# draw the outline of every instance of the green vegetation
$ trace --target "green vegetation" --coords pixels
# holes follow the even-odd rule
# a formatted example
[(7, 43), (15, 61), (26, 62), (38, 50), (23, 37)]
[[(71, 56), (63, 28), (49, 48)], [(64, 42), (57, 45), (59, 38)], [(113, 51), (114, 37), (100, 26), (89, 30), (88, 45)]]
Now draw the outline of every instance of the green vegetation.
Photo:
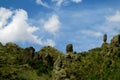
[(52, 73), (54, 61), (56, 60), (59, 55), (63, 55), (63, 53), (62, 53), (56, 49), (52, 47), (48, 46), (47, 47), (43, 47), (40, 51), (36, 52), (35, 53), (35, 49), (32, 47), (24, 48), (26, 49), (21, 48), (17, 45), (13, 43), (10, 42), (8, 43), (4, 46), (0, 43), (0, 80), (52, 80)]
[(24, 49), (15, 44), (10, 42), (8, 43), (4, 46), (0, 43), (0, 80), (120, 80), (120, 34), (114, 36), (110, 43), (107, 43), (107, 37), (106, 33), (103, 37), (103, 41), (104, 41), (101, 47), (95, 48), (90, 50), (86, 52), (81, 52), (79, 53), (73, 52), (73, 48), (72, 44), (68, 44), (66, 47), (66, 54), (64, 54), (56, 49), (50, 46), (48, 46), (41, 48), (41, 50), (37, 52), (34, 51), (36, 50), (32, 47), (29, 47)]

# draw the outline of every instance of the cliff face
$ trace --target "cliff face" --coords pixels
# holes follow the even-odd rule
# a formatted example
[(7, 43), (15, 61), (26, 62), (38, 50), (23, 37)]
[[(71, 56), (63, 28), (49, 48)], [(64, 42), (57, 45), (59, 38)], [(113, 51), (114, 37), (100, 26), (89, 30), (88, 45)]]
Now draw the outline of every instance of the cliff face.
[(48, 46), (41, 48), (40, 51), (36, 52), (35, 51), (34, 47), (22, 48), (15, 44), (10, 42), (5, 45), (5, 46), (0, 43), (0, 80), (97, 80), (119, 80), (120, 78), (120, 34), (119, 34), (115, 36), (114, 36), (110, 43), (107, 43), (107, 35), (104, 35), (103, 40), (101, 47), (92, 49), (86, 52), (77, 53), (75, 52), (74, 51), (72, 44), (68, 44), (66, 47), (66, 54), (64, 54), (58, 50), (52, 47)]

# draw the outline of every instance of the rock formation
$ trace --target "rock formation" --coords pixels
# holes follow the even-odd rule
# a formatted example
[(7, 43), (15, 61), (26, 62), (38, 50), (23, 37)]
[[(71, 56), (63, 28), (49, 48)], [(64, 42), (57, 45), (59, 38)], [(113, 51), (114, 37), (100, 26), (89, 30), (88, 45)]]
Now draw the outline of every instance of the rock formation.
[(103, 38), (103, 42), (101, 47), (103, 48), (107, 48), (109, 46), (107, 42), (107, 34), (104, 34)]
[(120, 34), (119, 34), (115, 36), (114, 36), (112, 40), (111, 41), (111, 45), (116, 46), (118, 46), (120, 43)]
[(107, 40), (107, 34), (104, 34), (103, 40), (105, 44)]
[(74, 61), (75, 57), (76, 54), (74, 54), (73, 49), (73, 48), (72, 44), (68, 44), (66, 47), (66, 55), (62, 56), (59, 56), (57, 60), (55, 61), (53, 69), (53, 80), (71, 80), (73, 79), (73, 76), (72, 79), (71, 79), (71, 75), (70, 75), (67, 73), (68, 69), (68, 68), (72, 62), (73, 59)]
[(73, 52), (73, 45), (72, 44), (68, 44), (66, 47), (66, 53)]

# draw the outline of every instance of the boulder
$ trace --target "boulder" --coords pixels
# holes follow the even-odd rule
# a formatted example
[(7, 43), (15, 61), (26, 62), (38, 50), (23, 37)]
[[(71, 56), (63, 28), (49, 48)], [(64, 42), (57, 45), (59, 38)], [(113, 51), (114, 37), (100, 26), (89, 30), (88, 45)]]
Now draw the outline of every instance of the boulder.
[(66, 47), (66, 53), (73, 52), (73, 45), (72, 44), (68, 44)]
[(104, 43), (106, 43), (107, 39), (107, 34), (104, 34), (103, 39)]

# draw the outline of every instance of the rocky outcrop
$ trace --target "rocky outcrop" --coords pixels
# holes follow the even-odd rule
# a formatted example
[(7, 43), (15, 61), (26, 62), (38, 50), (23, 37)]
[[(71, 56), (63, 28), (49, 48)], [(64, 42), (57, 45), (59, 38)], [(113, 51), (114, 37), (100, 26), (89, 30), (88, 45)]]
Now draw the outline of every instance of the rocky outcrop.
[(107, 42), (107, 34), (104, 34), (103, 38), (103, 42), (101, 47), (104, 48), (110, 47), (109, 46), (109, 44)]
[(107, 34), (104, 34), (103, 40), (105, 44), (107, 40)]
[(68, 44), (66, 47), (66, 53), (73, 52), (73, 45), (72, 44)]
[(75, 58), (76, 54), (75, 53), (74, 55), (73, 48), (72, 44), (68, 44), (66, 47), (66, 55), (62, 56), (59, 56), (57, 60), (55, 61), (53, 69), (53, 80), (72, 80), (73, 79), (73, 75), (71, 78), (71, 75), (68, 74), (68, 69), (70, 65)]
[[(73, 46), (72, 44), (68, 44), (66, 47), (66, 55), (62, 56), (59, 56), (57, 60), (55, 61), (53, 69), (53, 80), (76, 80), (76, 76), (74, 74), (70, 73), (70, 67), (72, 67), (71, 65), (76, 63), (74, 62), (79, 62), (82, 60), (78, 59), (78, 58), (77, 54), (74, 52), (73, 51)], [(100, 49), (98, 50), (102, 51), (100, 52), (102, 56), (106, 57), (110, 57), (111, 55), (111, 58), (118, 57), (120, 57), (120, 52), (117, 51), (120, 51), (120, 34), (114, 37), (113, 38), (110, 43), (107, 43), (107, 35), (106, 33), (103, 37), (103, 42), (101, 48), (97, 48), (96, 50)], [(92, 53), (92, 51), (90, 51), (88, 52)], [(95, 51), (94, 49), (93, 51)], [(85, 54), (87, 54), (86, 52)]]
[(104, 55), (111, 56), (109, 55), (113, 56), (117, 54), (120, 55), (120, 53), (118, 52), (120, 49), (120, 34), (117, 35), (112, 38), (110, 43), (105, 42), (107, 41), (107, 35), (105, 34), (103, 38), (103, 42), (104, 41), (101, 47), (103, 50), (103, 52), (101, 52), (106, 54)]
[(59, 56), (57, 60), (55, 61), (53, 71), (53, 80), (69, 80), (69, 76), (67, 74), (65, 66), (66, 65), (65, 62), (65, 57), (63, 56)]
[(111, 39), (111, 44), (113, 47), (118, 46), (119, 46), (120, 42), (120, 34), (119, 34), (115, 36), (114, 36), (112, 40)]

